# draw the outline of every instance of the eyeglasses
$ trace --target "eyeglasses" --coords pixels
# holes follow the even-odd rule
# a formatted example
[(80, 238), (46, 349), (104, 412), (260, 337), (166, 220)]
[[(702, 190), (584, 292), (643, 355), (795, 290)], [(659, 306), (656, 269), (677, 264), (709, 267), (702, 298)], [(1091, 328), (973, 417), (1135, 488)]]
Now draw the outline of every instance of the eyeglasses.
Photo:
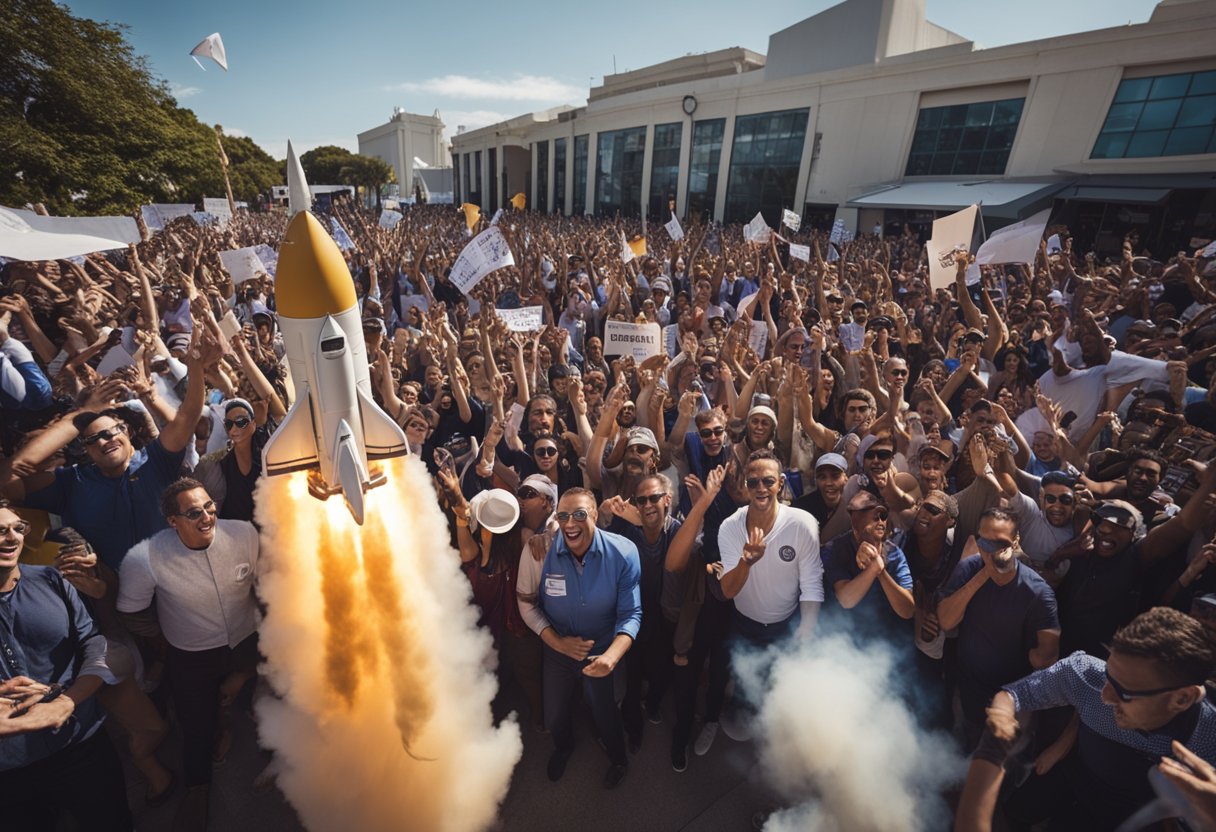
[(547, 457), (556, 456), (558, 452), (557, 448), (553, 446), (540, 446), (533, 449), (536, 456), (547, 458)]
[(977, 536), (976, 541), (978, 547), (987, 554), (994, 554), (1004, 551), (1010, 548), (1014, 545), (1012, 541), (1001, 539), (989, 539)]
[(517, 493), (517, 499), (524, 500), (535, 498), (539, 495), (538, 491), (530, 487), (522, 487)]
[(0, 538), (6, 538), (11, 535), (19, 536), (23, 536), (27, 534), (30, 528), (30, 524), (26, 522), (22, 521), (8, 526), (0, 527)]
[(933, 517), (937, 517), (944, 513), (945, 509), (942, 507), (932, 503), (924, 502), (921, 507), (924, 510)]
[(667, 495), (661, 492), (645, 495), (635, 495), (633, 501), (638, 507), (657, 504)]
[(1146, 698), (1181, 689), (1186, 686), (1174, 686), (1155, 689), (1138, 691), (1125, 688), (1112, 677), (1107, 669), (1105, 672), (1106, 681), (1110, 684), (1118, 698), (1123, 702), (1128, 703), (1140, 698)]
[(1044, 503), (1048, 505), (1059, 503), (1066, 506), (1074, 504), (1075, 500), (1074, 495), (1067, 493), (1056, 495), (1055, 494), (1043, 493), (1042, 495)]
[(588, 510), (580, 509), (573, 512), (556, 512), (555, 517), (559, 523), (566, 523), (572, 519), (578, 522), (586, 521), (590, 515)]
[(252, 420), (247, 417), (238, 417), (234, 419), (225, 419), (223, 423), (225, 430), (230, 430), (235, 427), (243, 429), (249, 425)]
[(865, 452), (864, 457), (865, 460), (877, 459), (881, 461), (888, 461), (892, 459), (894, 455), (894, 451), (885, 449), (876, 450), (872, 449)]
[(125, 434), (127, 429), (125, 424), (120, 423), (108, 429), (100, 431), (82, 439), (83, 443), (87, 446), (91, 446), (101, 442), (105, 442), (121, 434)]
[(698, 431), (701, 438), (706, 439), (721, 436), (725, 433), (726, 428), (722, 426), (718, 426), (713, 428), (703, 428)]
[(212, 516), (217, 515), (218, 509), (213, 501), (209, 501), (201, 507), (192, 508), (184, 512), (179, 512), (179, 515), (191, 521), (197, 521), (205, 514)]
[(746, 487), (750, 490), (756, 489), (762, 485), (766, 489), (772, 489), (778, 481), (777, 478), (769, 476), (770, 477), (750, 477), (745, 480)]
[(910, 372), (906, 369), (894, 369), (889, 372), (894, 377), (908, 377)]

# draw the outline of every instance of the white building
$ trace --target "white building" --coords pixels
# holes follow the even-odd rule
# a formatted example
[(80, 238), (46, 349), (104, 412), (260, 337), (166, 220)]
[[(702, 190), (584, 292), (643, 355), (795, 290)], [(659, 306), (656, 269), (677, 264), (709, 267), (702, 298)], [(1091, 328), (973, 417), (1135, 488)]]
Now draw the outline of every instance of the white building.
[[(450, 175), (444, 170), (452, 167), (448, 145), (443, 136), (445, 126), (437, 110), (430, 116), (408, 113), (397, 107), (387, 123), (358, 134), (359, 154), (381, 159), (393, 167), (402, 196), (407, 198), (420, 190), (426, 194), (447, 182), (446, 190), (451, 192)], [(422, 170), (432, 171), (423, 177)]]
[(585, 106), (555, 108), (464, 133), (452, 139), (456, 201), (472, 201), (488, 210), (502, 206), (518, 191), (527, 190), (530, 210), (666, 218), (669, 199), (680, 215), (706, 214), (728, 222), (747, 221), (759, 208), (774, 227), (784, 206), (802, 212), (807, 223), (826, 228), (837, 215), (863, 231), (882, 223), (916, 222), (980, 201), (989, 230), (1052, 204), (1078, 236), (1108, 249), (1132, 228), (1165, 248), (1216, 236), (1216, 4), (1208, 0), (1162, 0), (1144, 23), (986, 49), (924, 19), (925, 0), (849, 0), (770, 36), (767, 57), (739, 47), (688, 56), (606, 78), (590, 91)]

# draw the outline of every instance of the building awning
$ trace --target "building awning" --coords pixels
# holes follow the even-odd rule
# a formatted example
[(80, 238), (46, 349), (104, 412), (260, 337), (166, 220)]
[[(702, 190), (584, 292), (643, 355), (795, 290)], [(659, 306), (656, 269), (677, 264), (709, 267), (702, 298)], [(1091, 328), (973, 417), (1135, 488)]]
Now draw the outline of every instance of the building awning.
[(1101, 202), (1127, 204), (1145, 204), (1156, 205), (1165, 200), (1172, 193), (1170, 188), (1124, 187), (1110, 187), (1083, 185), (1078, 185), (1066, 189), (1057, 195), (1060, 199), (1079, 201)]
[(917, 180), (876, 190), (850, 200), (846, 205), (856, 208), (882, 208), (943, 211), (961, 209), (973, 204), (980, 204), (985, 215), (1010, 219), (1021, 219), (1041, 203), (1069, 185), (1072, 180), (1051, 180), (1043, 179), (1015, 181), (989, 179), (970, 181), (948, 180)]

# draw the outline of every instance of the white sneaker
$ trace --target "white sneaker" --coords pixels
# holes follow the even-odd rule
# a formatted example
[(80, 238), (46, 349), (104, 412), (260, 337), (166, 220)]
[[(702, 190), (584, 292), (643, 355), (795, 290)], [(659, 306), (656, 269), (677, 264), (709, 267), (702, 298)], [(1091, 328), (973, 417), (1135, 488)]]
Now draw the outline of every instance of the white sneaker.
[(707, 722), (703, 726), (695, 742), (694, 749), (694, 753), (698, 756), (704, 756), (711, 748), (719, 729), (719, 722)]
[(751, 741), (755, 733), (755, 716), (745, 713), (726, 714), (721, 723), (724, 733), (732, 740), (743, 743)]

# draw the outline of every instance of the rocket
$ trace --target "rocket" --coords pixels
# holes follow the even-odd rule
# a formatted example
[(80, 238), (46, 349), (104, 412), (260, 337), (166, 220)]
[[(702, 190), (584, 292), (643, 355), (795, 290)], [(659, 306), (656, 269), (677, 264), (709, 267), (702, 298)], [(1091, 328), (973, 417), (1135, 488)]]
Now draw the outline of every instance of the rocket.
[(263, 472), (267, 477), (307, 469), (309, 493), (322, 501), (340, 492), (357, 524), (364, 523), (364, 492), (384, 482), (386, 477), (370, 462), (408, 453), (407, 439), (398, 425), (373, 400), (361, 318), (352, 278), (337, 246), (323, 225), (307, 210), (300, 210), (290, 222), (279, 249), (275, 293), (278, 319), (296, 392), (296, 401), (279, 428), (272, 435), (263, 452)]

